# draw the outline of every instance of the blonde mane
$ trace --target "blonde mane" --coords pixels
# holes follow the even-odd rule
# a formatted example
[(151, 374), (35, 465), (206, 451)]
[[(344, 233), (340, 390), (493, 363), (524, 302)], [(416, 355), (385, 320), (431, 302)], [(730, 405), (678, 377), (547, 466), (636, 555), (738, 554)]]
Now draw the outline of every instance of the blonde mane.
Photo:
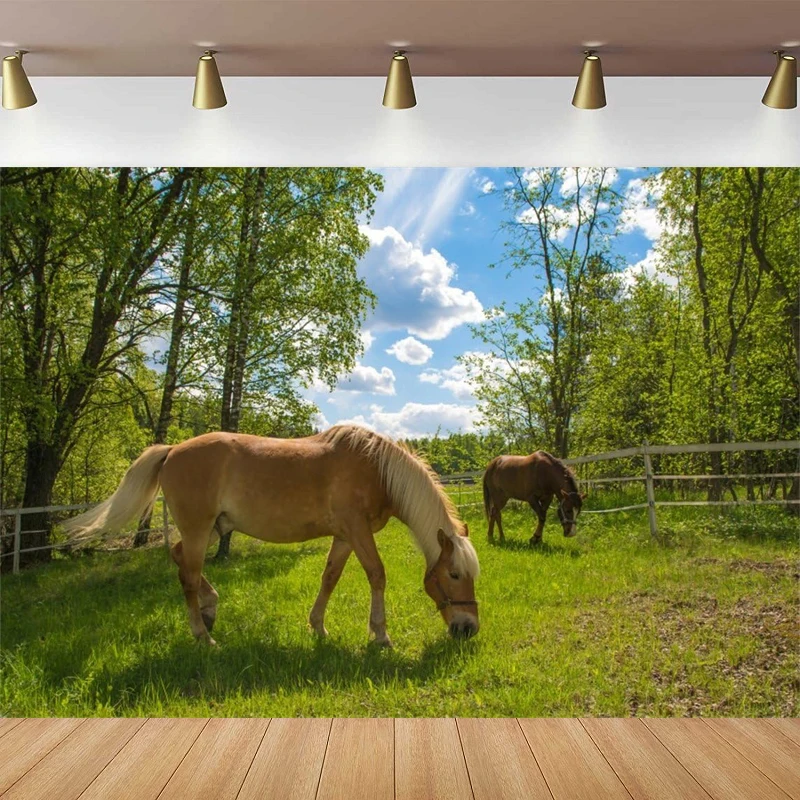
[(424, 555), (429, 569), (438, 560), (441, 550), (438, 540), (438, 530), (442, 529), (454, 545), (454, 568), (471, 578), (477, 578), (479, 571), (477, 555), (470, 540), (460, 532), (464, 524), (459, 520), (456, 509), (434, 471), (421, 456), (410, 451), (407, 447), (371, 430), (352, 425), (341, 425), (333, 427), (318, 435), (322, 440), (334, 444), (342, 443), (356, 452), (362, 453), (376, 464), (385, 488), (399, 519), (409, 527), (418, 546)]

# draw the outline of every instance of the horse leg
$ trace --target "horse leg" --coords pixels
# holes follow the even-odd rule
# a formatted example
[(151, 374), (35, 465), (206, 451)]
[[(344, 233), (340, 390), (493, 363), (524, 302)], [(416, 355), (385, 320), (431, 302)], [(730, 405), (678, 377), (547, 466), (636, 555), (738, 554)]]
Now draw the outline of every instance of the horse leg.
[(352, 551), (352, 547), (348, 542), (334, 537), (325, 568), (322, 575), (320, 590), (309, 615), (309, 624), (316, 633), (323, 637), (329, 635), (324, 625), (324, 616), (328, 601), (338, 582), (348, 559)]
[(531, 507), (537, 516), (538, 521), (537, 526), (533, 535), (529, 542), (531, 546), (539, 545), (542, 541), (542, 535), (546, 520), (546, 514), (550, 504), (550, 499), (543, 503), (537, 499), (533, 499), (529, 503)]
[(493, 506), (489, 509), (489, 516), (488, 539), (489, 543), (494, 543), (494, 536), (495, 514), (495, 510)]
[(498, 507), (494, 507), (494, 513), (498, 527), (499, 535), (499, 539), (501, 543), (505, 543), (505, 537), (502, 524), (502, 509)]
[(199, 602), (202, 618), (208, 632), (210, 634), (213, 628), (216, 618), (219, 596), (217, 592), (204, 575), (201, 574), (200, 579), (199, 598)]
[(358, 535), (353, 537), (352, 544), (355, 553), (366, 573), (371, 589), (371, 607), (369, 623), (369, 630), (375, 637), (375, 642), (384, 647), (391, 647), (392, 643), (386, 631), (384, 593), (386, 582), (385, 569), (378, 553), (372, 533), (368, 526), (363, 526), (362, 532)]
[(209, 536), (188, 538), (184, 535), (181, 541), (172, 548), (172, 556), (179, 568), (179, 577), (184, 593), (189, 613), (189, 622), (192, 632), (197, 639), (210, 644), (216, 644), (209, 634), (201, 611), (200, 596), (202, 580), (202, 567), (204, 562), (206, 546)]

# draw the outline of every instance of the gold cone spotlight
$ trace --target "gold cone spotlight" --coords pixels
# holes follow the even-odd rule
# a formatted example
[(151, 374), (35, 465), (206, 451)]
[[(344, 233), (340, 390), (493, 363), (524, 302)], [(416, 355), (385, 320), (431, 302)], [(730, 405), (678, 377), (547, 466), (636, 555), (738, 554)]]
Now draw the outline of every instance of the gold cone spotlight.
[(17, 50), (14, 55), (4, 57), (2, 64), (2, 76), (3, 80), (2, 91), (2, 107), (9, 110), (25, 108), (36, 104), (37, 100), (23, 67), (22, 62), (23, 54), (28, 51)]
[(394, 53), (387, 78), (382, 105), (388, 108), (399, 109), (406, 109), (416, 106), (416, 100), (409, 63), (403, 51), (399, 50)]
[(784, 109), (797, 108), (797, 62), (795, 57), (779, 50), (774, 52), (777, 57), (777, 65), (762, 100), (763, 104), (771, 108)]
[(581, 109), (598, 109), (606, 106), (606, 100), (601, 62), (594, 50), (586, 50), (585, 56), (572, 101), (572, 105)]
[(227, 101), (217, 65), (213, 55), (218, 51), (208, 50), (200, 57), (198, 64), (192, 105), (196, 108), (201, 109), (212, 109), (224, 107)]

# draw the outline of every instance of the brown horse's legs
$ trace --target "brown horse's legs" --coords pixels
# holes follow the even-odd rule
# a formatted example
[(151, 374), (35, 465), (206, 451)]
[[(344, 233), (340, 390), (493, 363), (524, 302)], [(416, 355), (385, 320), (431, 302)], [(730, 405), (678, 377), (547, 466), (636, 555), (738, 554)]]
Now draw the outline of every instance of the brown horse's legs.
[(500, 508), (496, 508), (493, 510), (493, 514), (496, 519), (499, 534), (499, 538), (501, 543), (505, 542), (505, 537), (502, 524), (502, 513)]
[(316, 633), (321, 636), (326, 637), (328, 633), (324, 625), (324, 616), (328, 601), (338, 582), (348, 559), (352, 551), (352, 547), (348, 542), (334, 537), (325, 568), (322, 575), (320, 590), (309, 616), (309, 624)]
[(538, 521), (535, 531), (530, 541), (531, 545), (541, 544), (543, 531), (546, 521), (546, 515), (551, 501), (549, 499), (543, 502), (536, 499), (530, 501), (530, 505), (537, 517)]
[(353, 548), (366, 573), (371, 589), (371, 608), (369, 624), (369, 628), (377, 643), (386, 647), (391, 647), (392, 643), (386, 631), (384, 593), (386, 582), (385, 569), (378, 553), (374, 538), (369, 528), (365, 526), (361, 534), (353, 538)]
[(189, 622), (192, 632), (196, 638), (209, 644), (216, 644), (210, 636), (203, 618), (200, 602), (200, 597), (202, 581), (202, 569), (208, 537), (196, 540), (188, 540), (184, 538), (172, 548), (172, 556), (179, 568), (179, 577), (184, 593), (189, 613)]

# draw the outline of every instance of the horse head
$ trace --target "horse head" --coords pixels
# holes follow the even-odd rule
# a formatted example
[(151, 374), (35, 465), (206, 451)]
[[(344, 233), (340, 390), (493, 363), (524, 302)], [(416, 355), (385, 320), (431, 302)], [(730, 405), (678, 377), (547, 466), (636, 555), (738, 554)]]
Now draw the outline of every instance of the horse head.
[[(474, 576), (462, 549), (462, 542), (456, 542), (439, 528), (438, 536), (441, 552), (438, 559), (425, 575), (424, 586), (426, 592), (436, 604), (448, 628), (450, 636), (468, 638), (476, 634), (479, 628), (478, 607), (474, 593)], [(464, 538), (468, 537), (468, 530), (465, 525)], [(471, 544), (467, 541), (463, 545), (467, 545), (471, 552)]]
[(558, 498), (558, 517), (562, 525), (565, 537), (571, 537), (576, 535), (576, 530), (577, 520), (582, 508), (582, 502), (585, 498), (587, 494), (561, 488)]

